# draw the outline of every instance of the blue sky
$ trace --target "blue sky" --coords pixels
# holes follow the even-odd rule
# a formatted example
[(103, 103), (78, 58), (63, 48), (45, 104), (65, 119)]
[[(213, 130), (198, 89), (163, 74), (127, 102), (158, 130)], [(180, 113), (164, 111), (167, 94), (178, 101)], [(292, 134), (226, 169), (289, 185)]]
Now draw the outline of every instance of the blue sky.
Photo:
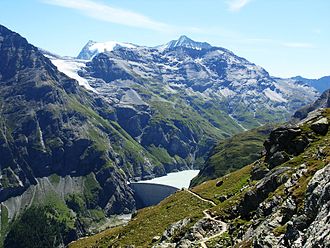
[(113, 40), (151, 46), (156, 46), (177, 38), (184, 34), (197, 41), (206, 41), (213, 45), (224, 47), (249, 60), (263, 67), (274, 76), (288, 77), (298, 75), (313, 78), (318, 78), (325, 75), (330, 75), (330, 0), (324, 0), (95, 0), (0, 0), (0, 24), (4, 25), (26, 37), (32, 44), (62, 55), (76, 56), (88, 40), (103, 41)]

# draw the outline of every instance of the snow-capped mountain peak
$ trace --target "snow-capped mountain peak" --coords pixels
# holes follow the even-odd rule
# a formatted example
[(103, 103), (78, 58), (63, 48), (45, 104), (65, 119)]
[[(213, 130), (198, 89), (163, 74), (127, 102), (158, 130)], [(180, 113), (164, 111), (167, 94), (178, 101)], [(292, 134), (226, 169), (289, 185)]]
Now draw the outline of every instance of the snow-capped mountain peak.
[(209, 49), (212, 47), (211, 45), (205, 42), (198, 42), (191, 39), (184, 35), (178, 38), (180, 39), (170, 41), (170, 42), (164, 45), (157, 47), (159, 50), (174, 49), (178, 47), (182, 47), (194, 49), (196, 50)]
[(90, 40), (84, 47), (77, 57), (79, 59), (89, 60), (93, 58), (96, 55), (100, 53), (109, 52), (113, 51), (116, 47), (123, 47), (130, 48), (130, 49), (138, 47), (139, 46), (129, 43), (113, 41), (101, 42), (97, 42)]
[[(253, 126), (268, 122), (269, 118), (268, 113), (282, 113), (275, 121), (281, 120), (282, 116), (289, 117), (291, 113), (305, 104), (315, 100), (319, 93), (311, 87), (296, 80), (275, 78), (271, 77), (268, 72), (261, 67), (256, 65), (226, 49), (219, 47), (214, 47), (205, 42), (197, 42), (184, 35), (175, 40), (171, 41), (163, 46), (151, 47), (133, 45), (129, 43), (111, 42), (98, 43), (91, 41), (85, 46), (79, 57), (86, 60), (94, 59), (89, 63), (81, 60), (74, 64), (70, 61), (61, 64), (60, 61), (53, 61), (63, 72), (80, 81), (82, 85), (89, 87), (81, 78), (86, 79), (89, 85), (95, 89), (99, 94), (126, 106), (128, 102), (138, 106), (136, 94), (131, 92), (123, 97), (123, 92), (130, 88), (134, 90), (133, 84), (148, 85), (145, 90), (149, 91), (149, 87), (154, 87), (152, 82), (159, 82), (156, 87), (163, 88), (162, 92), (166, 92), (173, 95), (182, 94), (189, 100), (198, 97), (203, 101), (210, 101), (215, 104), (226, 103), (226, 112), (245, 128), (250, 128), (251, 124), (244, 119), (240, 120), (240, 115), (249, 116), (249, 121), (254, 122)], [(105, 52), (104, 56), (95, 56), (96, 54)], [(145, 103), (149, 101), (140, 96)], [(126, 47), (125, 51), (117, 48)], [(108, 84), (115, 80), (116, 84)], [(82, 61), (86, 66), (80, 65)], [(259, 120), (254, 120), (257, 115)], [(77, 67), (81, 68), (78, 73)]]

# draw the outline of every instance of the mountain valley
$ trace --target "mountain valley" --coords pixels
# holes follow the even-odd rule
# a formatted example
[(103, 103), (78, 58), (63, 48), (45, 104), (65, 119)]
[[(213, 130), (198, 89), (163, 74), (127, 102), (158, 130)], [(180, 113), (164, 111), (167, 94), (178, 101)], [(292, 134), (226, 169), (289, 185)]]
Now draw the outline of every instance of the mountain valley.
[[(64, 57), (34, 46), (18, 34), (0, 25), (0, 247), (64, 247), (70, 243), (69, 247), (178, 247), (250, 247), (309, 247), (312, 243), (329, 245), (328, 200), (329, 140), (329, 91), (320, 92), (328, 82), (328, 77), (315, 80), (300, 77), (290, 78), (273, 77), (264, 69), (224, 48), (213, 46), (205, 42), (196, 42), (185, 36), (154, 48), (121, 42), (88, 42), (77, 57)], [(137, 205), (130, 182), (145, 180), (188, 169), (198, 169), (201, 173), (191, 181), (190, 188), (178, 191), (157, 205), (136, 211)], [(131, 221), (84, 239), (77, 239), (98, 232), (100, 226), (107, 226), (107, 217), (132, 213)]]

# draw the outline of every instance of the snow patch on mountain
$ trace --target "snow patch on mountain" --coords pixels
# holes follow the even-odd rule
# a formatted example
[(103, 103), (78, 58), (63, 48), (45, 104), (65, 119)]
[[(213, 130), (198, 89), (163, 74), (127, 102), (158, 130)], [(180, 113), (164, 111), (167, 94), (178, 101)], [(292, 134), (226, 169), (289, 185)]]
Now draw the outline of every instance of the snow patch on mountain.
[(139, 47), (139, 46), (129, 43), (113, 41), (101, 42), (89, 41), (84, 47), (77, 57), (77, 59), (91, 60), (93, 57), (100, 53), (111, 52), (117, 48), (122, 47), (130, 49), (133, 49)]
[(52, 63), (57, 67), (59, 71), (63, 72), (65, 74), (69, 77), (78, 81), (79, 85), (83, 86), (84, 87), (88, 90), (97, 93), (97, 92), (94, 88), (90, 86), (89, 81), (79, 75), (78, 71), (87, 66), (86, 65), (85, 62), (72, 59), (68, 59), (50, 58)]

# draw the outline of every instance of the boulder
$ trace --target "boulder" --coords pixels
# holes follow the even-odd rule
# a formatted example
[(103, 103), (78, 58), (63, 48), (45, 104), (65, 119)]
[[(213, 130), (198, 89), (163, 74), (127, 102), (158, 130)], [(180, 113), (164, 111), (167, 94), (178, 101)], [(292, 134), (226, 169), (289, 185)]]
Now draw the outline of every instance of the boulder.
[(223, 183), (222, 179), (221, 181), (217, 181), (216, 183), (216, 187), (220, 187)]
[(154, 236), (152, 239), (152, 243), (154, 243), (160, 240), (161, 237), (159, 236)]
[(175, 223), (174, 223), (167, 228), (164, 232), (161, 238), (161, 241), (172, 241), (173, 238), (175, 238), (175, 235), (183, 231), (191, 221), (189, 218), (185, 218), (185, 219), (179, 221)]
[(295, 228), (291, 220), (287, 224), (287, 230), (283, 238), (284, 242), (284, 244), (288, 247), (294, 246), (293, 245), (293, 243), (297, 243), (293, 241), (296, 241), (300, 236), (299, 231)]
[(238, 209), (240, 215), (244, 217), (249, 217), (252, 212), (259, 208), (261, 203), (268, 197), (269, 193), (274, 192), (280, 185), (285, 183), (288, 179), (286, 172), (291, 169), (288, 167), (281, 167), (283, 168), (278, 168), (271, 172), (256, 184), (254, 189), (247, 191), (240, 203)]
[(188, 248), (192, 247), (192, 245), (190, 241), (186, 239), (185, 239), (181, 241), (174, 247), (183, 248)]
[(224, 202), (227, 198), (227, 196), (226, 195), (222, 195), (218, 197), (218, 199), (220, 202)]
[(321, 135), (325, 135), (328, 131), (329, 125), (328, 119), (325, 117), (321, 119), (313, 123), (312, 122), (311, 128), (314, 132)]

